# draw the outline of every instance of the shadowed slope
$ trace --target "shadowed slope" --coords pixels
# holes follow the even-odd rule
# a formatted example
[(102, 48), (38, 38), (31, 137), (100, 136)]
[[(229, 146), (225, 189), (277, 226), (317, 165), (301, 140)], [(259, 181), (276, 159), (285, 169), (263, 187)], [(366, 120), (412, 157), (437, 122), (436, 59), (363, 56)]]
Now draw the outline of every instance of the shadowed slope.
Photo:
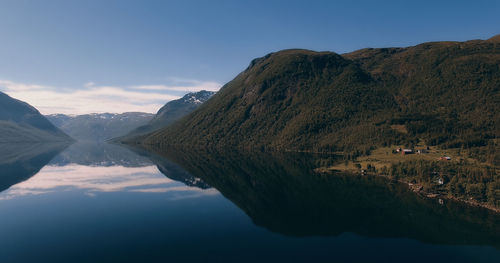
[(0, 91), (0, 142), (33, 142), (56, 141), (71, 141), (72, 139), (52, 124), (33, 107), (26, 103), (12, 98)]

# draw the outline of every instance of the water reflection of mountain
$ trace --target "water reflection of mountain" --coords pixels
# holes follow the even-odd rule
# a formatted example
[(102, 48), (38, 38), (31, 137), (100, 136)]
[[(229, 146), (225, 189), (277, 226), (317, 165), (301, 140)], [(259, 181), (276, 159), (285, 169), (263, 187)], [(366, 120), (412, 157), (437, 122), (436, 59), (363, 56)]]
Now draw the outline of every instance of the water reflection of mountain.
[(256, 224), (275, 232), (293, 236), (335, 236), (347, 231), (370, 237), (398, 237), (409, 238), (431, 243), (451, 244), (486, 245), (499, 246), (500, 228), (497, 215), (485, 210), (451, 202), (441, 205), (435, 200), (420, 198), (399, 184), (391, 183), (380, 177), (361, 177), (337, 175), (323, 175), (312, 172), (320, 160), (304, 155), (282, 154), (273, 156), (265, 153), (249, 154), (231, 153), (227, 154), (213, 153), (163, 151), (162, 155), (179, 164), (189, 172), (214, 187), (248, 214)]
[(192, 175), (183, 168), (178, 165), (159, 155), (153, 152), (138, 148), (128, 148), (136, 153), (136, 154), (147, 157), (150, 160), (155, 164), (160, 172), (168, 178), (185, 184), (185, 185), (190, 186), (197, 187), (201, 189), (207, 189), (212, 187), (209, 185), (200, 178)]
[(28, 144), (22, 143), (18, 143), (12, 144), (4, 143), (0, 145), (0, 192), (5, 190), (15, 184), (19, 183), (28, 179), (37, 173), (59, 153), (65, 149), (70, 144), (66, 143), (32, 143)]
[(78, 142), (73, 144), (51, 161), (50, 165), (64, 166), (70, 164), (77, 164), (89, 166), (103, 166), (107, 167), (111, 166), (140, 167), (152, 165), (152, 162), (146, 157), (138, 155), (126, 148), (116, 145), (103, 142), (102, 143), (92, 142)]
[(78, 164), (88, 166), (99, 166), (108, 167), (113, 166), (136, 167), (140, 167), (156, 165), (159, 171), (167, 177), (173, 180), (181, 182), (189, 186), (194, 186), (203, 189), (211, 188), (207, 184), (200, 179), (193, 176), (177, 165), (155, 154), (146, 151), (114, 144), (87, 142), (77, 142), (69, 147), (63, 152), (54, 158), (50, 163), (51, 165), (62, 166), (70, 164)]

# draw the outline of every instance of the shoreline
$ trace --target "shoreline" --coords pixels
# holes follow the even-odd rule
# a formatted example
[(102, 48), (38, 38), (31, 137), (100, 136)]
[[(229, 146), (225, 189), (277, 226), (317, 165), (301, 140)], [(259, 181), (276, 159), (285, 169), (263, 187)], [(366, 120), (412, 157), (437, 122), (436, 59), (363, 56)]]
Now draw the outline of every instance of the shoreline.
[(319, 173), (331, 174), (335, 172), (339, 172), (356, 176), (372, 176), (383, 177), (393, 182), (396, 182), (404, 184), (408, 186), (409, 190), (413, 192), (423, 198), (436, 199), (452, 200), (453, 201), (462, 203), (471, 206), (486, 209), (500, 216), (500, 208), (493, 206), (489, 204), (479, 202), (475, 200), (468, 200), (452, 196), (439, 193), (429, 192), (424, 191), (422, 185), (417, 183), (412, 183), (402, 179), (395, 179), (390, 177), (386, 175), (369, 173), (370, 174), (360, 175), (352, 171), (346, 171), (331, 169), (325, 167), (321, 167), (314, 170)]
[[(396, 182), (402, 183), (408, 186), (409, 190), (415, 193), (424, 198), (439, 199), (451, 200), (457, 202), (463, 203), (471, 206), (483, 208), (493, 212), (496, 214), (500, 215), (500, 208), (493, 206), (489, 204), (479, 202), (475, 200), (468, 200), (448, 195), (444, 195), (441, 193), (427, 192), (422, 190), (423, 186), (417, 183), (411, 183), (403, 179), (395, 179), (390, 177), (386, 175), (373, 173), (368, 173), (363, 176), (378, 176), (383, 177)], [(318, 173), (331, 173), (335, 171), (338, 172), (359, 176), (356, 170), (350, 169), (337, 169), (330, 167), (319, 167), (313, 170)], [(167, 145), (160, 145), (137, 143), (117, 142), (120, 144), (135, 148), (139, 147), (145, 150), (149, 149), (154, 151), (166, 146)], [(304, 151), (296, 151), (286, 150), (283, 152), (290, 153), (302, 153), (317, 154), (336, 155), (340, 155), (342, 152), (332, 152), (328, 153), (326, 152)], [(178, 147), (181, 145), (169, 145), (170, 147), (175, 148), (186, 148), (184, 147)], [(194, 147), (200, 149), (211, 149), (204, 147)], [(274, 152), (272, 151), (266, 151), (269, 152)]]
[(422, 197), (432, 199), (443, 199), (450, 200), (466, 204), (471, 206), (484, 208), (494, 212), (500, 215), (500, 208), (473, 200), (468, 200), (455, 197), (454, 196), (444, 195), (440, 193), (427, 192), (422, 189), (422, 185), (408, 182), (404, 180), (399, 179), (393, 179), (383, 175), (373, 175), (376, 176), (381, 176), (397, 182), (402, 183), (408, 186), (411, 191), (417, 194)]

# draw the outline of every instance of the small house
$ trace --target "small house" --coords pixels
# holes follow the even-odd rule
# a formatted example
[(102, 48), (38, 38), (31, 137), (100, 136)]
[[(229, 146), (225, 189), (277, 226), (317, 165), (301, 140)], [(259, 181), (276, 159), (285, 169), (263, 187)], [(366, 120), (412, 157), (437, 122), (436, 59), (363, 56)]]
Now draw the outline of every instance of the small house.
[(402, 149), (401, 151), (402, 155), (411, 154), (413, 154), (413, 150), (411, 149)]
[(444, 183), (444, 182), (443, 178), (438, 178), (437, 182), (439, 185), (443, 185)]

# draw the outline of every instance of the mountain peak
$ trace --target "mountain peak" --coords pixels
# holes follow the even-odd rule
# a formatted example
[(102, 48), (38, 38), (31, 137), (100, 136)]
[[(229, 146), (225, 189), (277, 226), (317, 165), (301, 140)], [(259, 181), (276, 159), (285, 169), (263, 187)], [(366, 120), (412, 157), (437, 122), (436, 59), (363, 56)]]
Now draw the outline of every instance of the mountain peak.
[(300, 61), (302, 60), (328, 56), (330, 59), (334, 57), (340, 60), (344, 60), (341, 56), (333, 52), (327, 51), (316, 51), (304, 49), (286, 49), (275, 52), (270, 53), (262, 57), (256, 58), (251, 61), (246, 71), (251, 69), (258, 65), (274, 64), (280, 64), (282, 65)]
[(216, 92), (204, 90), (188, 93), (181, 98), (176, 100), (173, 100), (167, 103), (160, 109), (152, 120), (146, 125), (141, 126), (132, 131), (127, 135), (121, 138), (117, 140), (128, 140), (136, 136), (138, 136), (153, 132), (156, 130), (163, 128), (167, 126), (190, 113), (196, 109), (202, 104), (212, 97)]
[(185, 103), (197, 104), (201, 104), (207, 100), (213, 95), (215, 94), (215, 92), (203, 90), (196, 92), (191, 92), (182, 97), (181, 100)]

